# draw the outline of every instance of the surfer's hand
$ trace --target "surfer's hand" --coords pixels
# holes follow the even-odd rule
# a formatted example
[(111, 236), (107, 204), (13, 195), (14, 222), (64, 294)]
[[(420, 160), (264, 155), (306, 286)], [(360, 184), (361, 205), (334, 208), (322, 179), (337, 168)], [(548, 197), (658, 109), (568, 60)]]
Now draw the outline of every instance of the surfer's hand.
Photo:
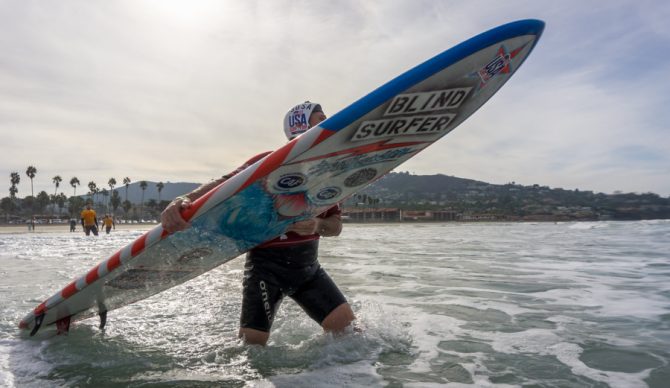
[(319, 225), (319, 218), (315, 218), (309, 220), (301, 221), (291, 224), (287, 230), (287, 232), (291, 231), (296, 233), (300, 235), (311, 235), (316, 233), (318, 229)]
[(185, 221), (181, 215), (181, 211), (191, 206), (190, 200), (183, 198), (177, 198), (168, 205), (161, 214), (161, 223), (164, 230), (171, 233), (186, 229), (191, 225)]

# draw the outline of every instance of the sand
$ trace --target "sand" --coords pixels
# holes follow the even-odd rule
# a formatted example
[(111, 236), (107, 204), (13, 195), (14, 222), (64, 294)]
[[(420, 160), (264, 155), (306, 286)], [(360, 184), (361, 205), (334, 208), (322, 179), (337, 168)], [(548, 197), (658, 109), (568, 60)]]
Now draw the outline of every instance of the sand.
[[(37, 224), (34, 231), (29, 231), (27, 223), (26, 225), (0, 225), (0, 234), (38, 233), (56, 233), (69, 232), (69, 224)], [(148, 230), (158, 225), (158, 224), (152, 224), (147, 223), (143, 224), (116, 224), (116, 230)], [(78, 224), (75, 233), (83, 233), (82, 226)], [(99, 227), (99, 233), (104, 233), (103, 229)], [(110, 233), (114, 233), (114, 228)]]

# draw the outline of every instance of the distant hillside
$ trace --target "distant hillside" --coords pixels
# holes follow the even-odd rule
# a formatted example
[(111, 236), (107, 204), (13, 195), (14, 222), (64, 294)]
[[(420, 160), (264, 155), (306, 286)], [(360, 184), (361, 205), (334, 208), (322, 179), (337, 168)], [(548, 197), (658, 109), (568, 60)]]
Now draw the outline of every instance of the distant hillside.
[[(169, 182), (165, 183), (160, 195), (160, 200), (171, 200), (177, 196), (182, 195), (191, 191), (200, 186), (198, 183), (190, 183), (182, 182), (174, 183)], [(142, 197), (142, 192), (139, 182), (133, 182), (128, 187), (128, 200), (132, 203), (140, 204)], [(157, 182), (147, 181), (147, 187), (144, 193), (144, 200), (147, 201), (153, 199), (158, 200), (158, 191), (156, 187)], [(126, 189), (124, 185), (120, 185), (114, 189), (118, 191), (122, 200), (126, 200)]]
[(397, 173), (391, 172), (383, 177), (372, 185), (367, 191), (373, 192), (378, 191), (382, 191), (401, 193), (409, 192), (424, 193), (435, 193), (462, 192), (475, 187), (489, 184), (484, 182), (438, 174), (439, 175), (413, 175), (403, 172)]
[[(366, 198), (355, 196), (345, 202), (345, 206), (355, 207), (365, 203), (374, 203), (376, 207), (396, 207), (406, 209), (447, 209), (461, 213), (483, 213), (506, 217), (507, 219), (536, 217), (594, 219), (643, 219), (670, 218), (670, 198), (664, 198), (652, 193), (641, 194), (627, 193), (606, 194), (589, 191), (567, 190), (538, 185), (524, 186), (513, 183), (500, 185), (444, 175), (413, 175), (406, 172), (391, 172), (380, 179), (361, 192)], [(184, 182), (174, 183), (164, 183), (161, 200), (168, 200), (196, 189), (201, 184)], [(138, 182), (133, 182), (128, 189), (128, 198), (132, 203), (140, 204), (142, 193)], [(158, 199), (156, 182), (147, 181), (148, 185), (143, 200)], [(122, 199), (126, 199), (124, 185), (117, 188)]]
[(412, 175), (408, 173), (395, 173), (391, 172), (345, 203), (346, 205), (355, 207), (364, 204), (373, 204), (378, 207), (397, 207), (405, 209), (417, 209), (448, 210), (464, 214), (487, 214), (506, 219), (613, 219), (617, 220), (666, 219), (670, 218), (670, 198), (665, 198), (653, 193), (617, 193), (613, 194), (595, 193), (591, 191), (569, 190), (537, 185), (523, 186), (513, 182), (502, 185), (489, 184), (484, 182), (442, 175)]

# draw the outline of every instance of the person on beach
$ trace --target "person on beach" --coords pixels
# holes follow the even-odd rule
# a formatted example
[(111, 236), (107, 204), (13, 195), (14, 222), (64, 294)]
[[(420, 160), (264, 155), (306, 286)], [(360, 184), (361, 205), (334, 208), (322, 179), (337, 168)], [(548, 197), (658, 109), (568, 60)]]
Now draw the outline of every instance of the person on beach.
[(115, 228), (115, 223), (113, 217), (108, 214), (105, 214), (103, 220), (103, 225), (105, 229), (106, 234), (109, 234), (113, 227), (114, 230)]
[[(239, 335), (247, 344), (265, 345), (269, 339), (270, 331), (276, 313), (284, 297), (288, 296), (295, 300), (311, 318), (321, 325), (325, 332), (341, 333), (356, 319), (351, 307), (342, 293), (320, 264), (318, 260), (318, 245), (320, 237), (338, 236), (342, 230), (341, 209), (338, 203), (315, 218), (291, 224), (284, 234), (249, 251), (246, 256), (243, 286), (243, 294)], [(271, 152), (266, 152), (255, 156), (234, 171), (183, 196), (178, 197), (169, 204), (161, 215), (162, 227), (170, 233), (188, 228), (189, 224), (181, 217), (180, 210), (190, 207), (191, 203), (218, 185), (261, 159)], [(291, 140), (327, 118), (319, 104), (306, 102), (292, 108), (284, 117), (284, 130), (287, 137)]]
[(91, 232), (96, 236), (98, 236), (98, 222), (96, 212), (92, 209), (90, 204), (87, 204), (85, 209), (81, 213), (80, 218), (81, 216), (81, 223), (84, 230), (86, 236), (89, 236)]
[(69, 222), (70, 226), (70, 232), (75, 232), (76, 228), (76, 220), (73, 218), (71, 218)]

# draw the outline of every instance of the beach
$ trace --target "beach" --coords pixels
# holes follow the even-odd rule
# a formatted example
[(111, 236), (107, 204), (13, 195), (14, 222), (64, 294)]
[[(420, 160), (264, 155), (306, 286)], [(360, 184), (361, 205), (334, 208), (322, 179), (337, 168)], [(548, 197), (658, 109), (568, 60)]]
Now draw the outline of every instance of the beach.
[[(40, 233), (56, 233), (69, 232), (70, 228), (69, 224), (65, 223), (59, 224), (36, 224), (34, 230), (28, 231), (28, 224), (18, 225), (10, 225), (4, 224), (0, 225), (0, 234)], [(141, 224), (123, 223), (118, 223), (112, 231), (112, 232), (124, 230), (148, 230), (158, 225), (158, 223), (145, 223)], [(83, 230), (81, 224), (77, 224), (76, 231), (71, 233), (79, 233), (83, 234)], [(103, 227), (99, 227), (99, 233), (104, 233)]]

